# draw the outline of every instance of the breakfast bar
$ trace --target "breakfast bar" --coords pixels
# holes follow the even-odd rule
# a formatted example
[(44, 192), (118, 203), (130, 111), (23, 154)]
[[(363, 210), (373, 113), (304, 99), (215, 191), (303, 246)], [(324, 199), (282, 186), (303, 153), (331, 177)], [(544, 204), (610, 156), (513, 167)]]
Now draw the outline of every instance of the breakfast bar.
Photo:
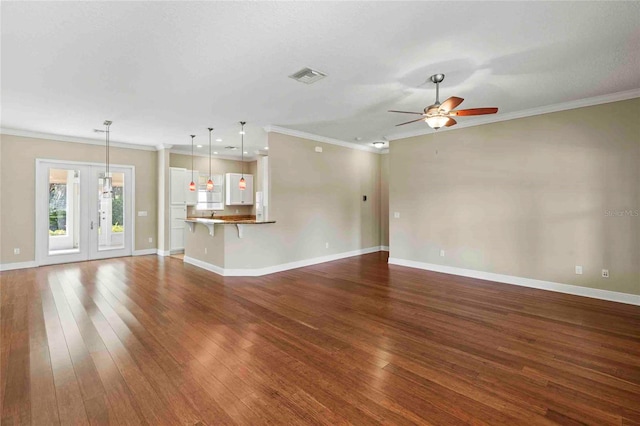
[(276, 220), (260, 220), (253, 216), (221, 216), (216, 218), (190, 217), (184, 220), (188, 230), (185, 236), (185, 251), (184, 262), (200, 267), (225, 276), (242, 276), (261, 275), (260, 270), (266, 265), (256, 262), (260, 259), (268, 259), (271, 249), (269, 239), (264, 237), (274, 231), (268, 228), (275, 226)]

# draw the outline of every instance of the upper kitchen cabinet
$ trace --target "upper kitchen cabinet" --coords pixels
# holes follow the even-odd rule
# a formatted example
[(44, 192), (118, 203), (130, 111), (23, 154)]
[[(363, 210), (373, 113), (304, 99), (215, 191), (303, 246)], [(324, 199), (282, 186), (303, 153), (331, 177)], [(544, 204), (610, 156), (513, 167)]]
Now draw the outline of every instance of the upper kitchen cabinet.
[[(196, 187), (196, 191), (190, 191), (189, 187), (192, 177), (192, 171), (182, 168), (178, 168), (170, 167), (170, 202), (174, 205), (197, 205), (198, 197), (197, 184)], [(199, 171), (193, 171), (193, 174), (196, 184), (199, 177)]]
[[(254, 201), (253, 175), (236, 173), (227, 173), (225, 178), (226, 184), (226, 205), (253, 205)], [(239, 184), (240, 180), (244, 175), (246, 186), (246, 190), (239, 190)]]
[(188, 190), (188, 182), (186, 182), (186, 169), (180, 168), (176, 168), (170, 167), (170, 203), (175, 205), (178, 204), (182, 205), (186, 204), (186, 193)]

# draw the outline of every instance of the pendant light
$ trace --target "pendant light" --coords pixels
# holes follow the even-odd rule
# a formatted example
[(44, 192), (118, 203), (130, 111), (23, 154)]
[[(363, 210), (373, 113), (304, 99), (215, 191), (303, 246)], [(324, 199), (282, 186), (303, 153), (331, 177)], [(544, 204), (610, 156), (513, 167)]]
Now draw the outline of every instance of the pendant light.
[(189, 190), (192, 192), (196, 191), (196, 185), (194, 181), (193, 167), (194, 163), (194, 141), (195, 135), (191, 135), (192, 154), (191, 163), (191, 177), (192, 177), (191, 181), (189, 185)]
[(113, 121), (105, 120), (103, 124), (105, 125), (105, 136), (106, 140), (105, 149), (106, 149), (105, 156), (105, 174), (103, 179), (102, 198), (112, 198), (112, 178), (110, 172), (110, 126)]
[(244, 146), (243, 148), (244, 136), (245, 132), (244, 131), (244, 125), (247, 123), (243, 121), (240, 122), (241, 126), (241, 130), (240, 134), (241, 134), (242, 166), (242, 174), (241, 178), (239, 182), (239, 189), (241, 190), (245, 190), (246, 188), (246, 183), (244, 177)]
[(215, 129), (211, 128), (208, 128), (209, 132), (209, 177), (206, 186), (206, 190), (209, 191), (213, 191), (214, 185), (213, 180), (212, 182), (211, 165), (211, 132)]

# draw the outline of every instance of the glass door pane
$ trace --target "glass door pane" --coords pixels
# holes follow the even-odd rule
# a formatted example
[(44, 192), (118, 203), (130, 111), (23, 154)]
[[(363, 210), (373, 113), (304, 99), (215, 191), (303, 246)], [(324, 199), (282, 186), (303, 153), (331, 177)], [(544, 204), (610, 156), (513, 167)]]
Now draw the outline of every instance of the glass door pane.
[(80, 170), (50, 167), (48, 183), (48, 255), (59, 255), (80, 253), (80, 221), (81, 217), (80, 210), (81, 205), (80, 186)]
[(105, 179), (105, 173), (101, 173), (98, 179), (98, 216), (99, 220), (98, 227), (98, 251), (122, 249), (125, 248), (125, 229), (128, 225), (126, 222), (125, 207), (126, 200), (125, 193), (125, 174), (121, 172), (110, 173), (110, 185), (109, 179)]

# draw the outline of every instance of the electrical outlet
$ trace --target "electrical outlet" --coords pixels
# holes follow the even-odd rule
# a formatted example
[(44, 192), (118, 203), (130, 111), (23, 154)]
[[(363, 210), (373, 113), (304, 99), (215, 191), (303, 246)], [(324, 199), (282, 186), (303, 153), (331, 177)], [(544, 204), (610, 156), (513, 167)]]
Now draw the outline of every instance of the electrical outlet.
[(153, 238), (151, 237), (149, 237), (148, 240), (149, 243), (152, 243), (153, 242)]
[(609, 273), (608, 269), (602, 269), (602, 277), (605, 278), (609, 278)]
[(394, 217), (395, 219), (399, 219), (400, 217), (400, 212), (394, 212)]
[(582, 266), (575, 266), (575, 274), (580, 275), (584, 274), (583, 273), (583, 269)]
[(323, 152), (323, 148), (321, 147), (316, 146), (315, 148), (315, 152), (320, 153), (322, 153)]
[(328, 250), (329, 246), (329, 242), (326, 242), (325, 244), (325, 248), (327, 248)]
[(440, 256), (443, 257), (445, 256), (445, 252), (444, 250), (440, 250)]
[(15, 255), (19, 255), (20, 253), (20, 248), (14, 248), (13, 252), (14, 254)]
[(238, 208), (237, 210), (236, 208), (235, 213), (238, 214), (239, 212)]

